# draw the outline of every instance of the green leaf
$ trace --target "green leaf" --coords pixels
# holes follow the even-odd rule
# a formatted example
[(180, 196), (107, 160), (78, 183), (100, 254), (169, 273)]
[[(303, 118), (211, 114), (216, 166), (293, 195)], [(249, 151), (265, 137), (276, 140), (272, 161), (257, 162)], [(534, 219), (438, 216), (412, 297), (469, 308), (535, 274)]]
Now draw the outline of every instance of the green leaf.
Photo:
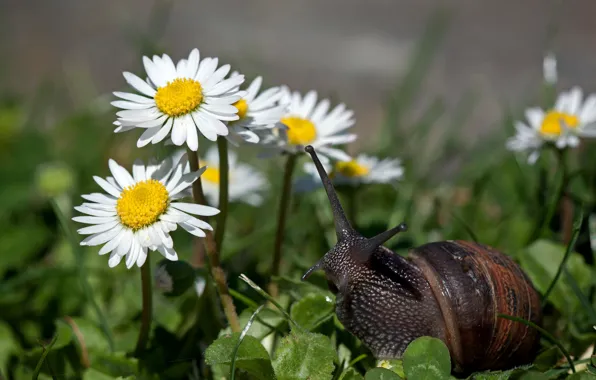
[(57, 338), (55, 343), (52, 348), (56, 350), (68, 345), (72, 341), (73, 333), (71, 328), (64, 320), (60, 320), (60, 319), (55, 321)]
[(112, 380), (115, 378), (112, 376), (110, 376), (103, 373), (92, 368), (90, 368), (84, 373), (83, 378), (83, 380)]
[[(563, 258), (566, 248), (565, 246), (546, 240), (538, 240), (528, 247), (525, 254), (520, 256), (520, 264), (527, 274), (538, 291), (544, 293), (551, 283)], [(575, 294), (568, 282), (560, 279), (555, 285), (549, 297), (549, 301), (562, 313), (567, 316), (571, 315), (581, 307), (581, 302), (577, 297), (569, 296)], [(590, 269), (586, 264), (582, 256), (573, 251), (568, 259), (566, 265), (569, 272), (576, 280), (580, 289), (584, 291), (592, 283)]]
[(332, 317), (334, 309), (334, 302), (330, 297), (320, 294), (310, 294), (293, 304), (290, 313), (291, 316), (299, 325), (308, 330), (312, 330), (328, 320)]
[(566, 379), (569, 380), (592, 380), (596, 379), (596, 375), (588, 373), (589, 372), (579, 372), (571, 375)]
[(377, 363), (377, 367), (380, 367), (388, 369), (399, 375), (400, 377), (404, 378), (406, 377), (404, 371), (403, 365), (403, 361), (400, 359), (391, 359), (387, 360), (382, 360)]
[(341, 374), (339, 380), (364, 380), (364, 377), (353, 368), (348, 368)]
[[(364, 379), (367, 380), (397, 380), (401, 379), (397, 374), (392, 371), (388, 369), (378, 367), (370, 370), (366, 372)], [(414, 379), (419, 379), (417, 378), (411, 378)]]
[(92, 368), (104, 374), (115, 377), (123, 377), (136, 375), (138, 366), (137, 359), (127, 357), (125, 353), (117, 353), (109, 354), (104, 351), (90, 350), (89, 353), (89, 360)]
[[(265, 349), (257, 339), (247, 334), (244, 338), (238, 349), (236, 357), (236, 367), (245, 371), (259, 379), (274, 379), (273, 370), (270, 357)], [(226, 335), (219, 338), (208, 347), (205, 353), (205, 361), (209, 366), (222, 365), (220, 364), (230, 365), (232, 361), (232, 355), (241, 333), (235, 333), (230, 335)]]
[(84, 340), (85, 345), (87, 349), (92, 350), (94, 349), (99, 352), (103, 351), (108, 352), (110, 348), (105, 336), (96, 324), (86, 319), (78, 317), (80, 318), (72, 318), (73, 323), (74, 323), (80, 332)]
[(18, 343), (14, 337), (11, 329), (9, 325), (3, 322), (0, 322), (0, 373), (5, 373), (8, 362), (11, 356), (12, 355), (17, 353), (19, 349)]
[(543, 372), (555, 366), (560, 358), (560, 349), (556, 346), (552, 346), (547, 349), (539, 354), (536, 358), (533, 363), (535, 368)]
[(533, 371), (529, 371), (519, 377), (519, 380), (547, 380), (550, 378), (544, 374), (540, 372)]
[(474, 374), (472, 378), (475, 380), (508, 380), (514, 373), (521, 372), (517, 369), (509, 369), (511, 370), (502, 371), (486, 372), (482, 373)]
[(451, 371), (451, 363), (449, 351), (445, 344), (440, 339), (429, 337), (420, 337), (410, 343), (404, 352), (403, 359), (404, 372), (409, 379), (423, 380), (424, 379), (448, 379)]
[(321, 334), (292, 332), (291, 334), (283, 338), (276, 351), (275, 358), (273, 366), (278, 380), (295, 380), (308, 378), (322, 380), (331, 379), (334, 368), (334, 362), (336, 354), (334, 347), (329, 338)]

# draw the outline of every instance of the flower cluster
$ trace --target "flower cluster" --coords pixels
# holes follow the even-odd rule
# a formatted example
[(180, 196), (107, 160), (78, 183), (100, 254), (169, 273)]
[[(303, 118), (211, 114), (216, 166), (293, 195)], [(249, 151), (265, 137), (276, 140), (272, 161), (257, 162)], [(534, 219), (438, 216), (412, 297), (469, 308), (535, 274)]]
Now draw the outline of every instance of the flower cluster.
[[(204, 218), (218, 214), (219, 210), (213, 207), (219, 200), (223, 184), (227, 185), (227, 201), (237, 201), (259, 206), (269, 185), (265, 177), (249, 165), (241, 163), (236, 152), (210, 147), (198, 158), (201, 135), (210, 141), (229, 142), (236, 147), (244, 143), (262, 148), (275, 155), (299, 156), (308, 144), (315, 148), (334, 182), (350, 186), (364, 184), (397, 182), (405, 173), (399, 159), (382, 159), (364, 154), (353, 157), (341, 147), (356, 140), (358, 136), (350, 130), (355, 124), (354, 113), (344, 103), (334, 104), (312, 90), (302, 94), (283, 85), (265, 88), (260, 75), (245, 87), (245, 77), (226, 64), (221, 66), (218, 58), (202, 57), (198, 49), (193, 49), (187, 58), (174, 63), (168, 55), (143, 57), (146, 79), (125, 71), (123, 76), (134, 92), (113, 92), (117, 99), (111, 104), (120, 109), (116, 114), (116, 133), (139, 129), (143, 130), (137, 142), (137, 147), (164, 142), (188, 149), (188, 156), (182, 149), (159, 163), (154, 160), (146, 165), (136, 160), (130, 172), (111, 159), (108, 165), (112, 175), (106, 178), (94, 177), (95, 181), (106, 192), (83, 195), (88, 202), (75, 208), (86, 216), (75, 216), (74, 221), (91, 225), (78, 231), (87, 236), (80, 244), (93, 246), (104, 244), (98, 253), (111, 255), (107, 263), (114, 267), (124, 258), (128, 269), (134, 265), (143, 266), (149, 250), (158, 251), (171, 261), (178, 259), (170, 233), (179, 226), (195, 236), (204, 237), (212, 228)], [(529, 152), (528, 161), (534, 163), (545, 146), (563, 149), (578, 146), (581, 137), (596, 137), (596, 94), (584, 98), (581, 88), (575, 87), (561, 93), (550, 109), (530, 108), (525, 111), (526, 121), (515, 122), (516, 134), (507, 141), (506, 146), (510, 151)], [(552, 86), (557, 83), (556, 59), (550, 54), (544, 61), (545, 82)], [(210, 205), (182, 202), (183, 198), (192, 196), (191, 187), (195, 181), (201, 181), (205, 199), (194, 199)], [(305, 163), (303, 167), (315, 185), (321, 183), (312, 163)], [(200, 170), (192, 171), (190, 159), (199, 160), (193, 163)]]
[[(581, 138), (588, 137), (596, 137), (596, 94), (589, 95), (584, 99), (582, 89), (576, 86), (570, 90), (561, 92), (552, 107), (548, 109), (544, 109), (537, 107), (528, 108), (525, 112), (526, 121), (515, 121), (516, 134), (506, 142), (507, 149), (517, 152), (529, 152), (527, 161), (532, 165), (538, 160), (541, 150), (547, 146), (563, 149), (578, 147)], [(543, 65), (545, 82), (551, 85), (555, 84), (557, 79), (556, 60), (550, 53), (545, 59)]]
[[(180, 227), (198, 237), (205, 237), (213, 228), (204, 218), (220, 213), (216, 206), (223, 182), (227, 184), (228, 202), (240, 201), (258, 207), (269, 184), (265, 177), (251, 166), (241, 162), (234, 151), (220, 150), (213, 146), (202, 150), (201, 135), (211, 142), (222, 138), (236, 147), (245, 142), (278, 154), (299, 156), (307, 145), (315, 146), (337, 183), (387, 183), (398, 179), (404, 174), (399, 160), (381, 159), (361, 154), (354, 159), (340, 147), (356, 140), (357, 135), (348, 131), (355, 123), (353, 111), (344, 104), (333, 105), (329, 99), (320, 98), (315, 90), (303, 94), (290, 90), (286, 85), (264, 88), (261, 75), (245, 87), (245, 77), (227, 64), (221, 65), (218, 58), (202, 56), (197, 48), (176, 63), (167, 55), (142, 58), (145, 72), (144, 78), (129, 72), (122, 73), (132, 92), (113, 92), (116, 99), (111, 104), (118, 109), (114, 123), (116, 133), (142, 129), (136, 145), (141, 148), (151, 144), (164, 143), (186, 148), (188, 154), (182, 148), (159, 163), (154, 159), (147, 164), (137, 160), (129, 171), (111, 159), (108, 164), (111, 174), (108, 178), (93, 177), (103, 191), (81, 196), (87, 201), (74, 209), (85, 215), (72, 218), (77, 222), (90, 225), (77, 231), (87, 236), (80, 244), (88, 246), (102, 245), (98, 254), (109, 254), (108, 265), (112, 268), (124, 260), (127, 268), (144, 265), (149, 251), (158, 251), (167, 259), (175, 261), (178, 257), (170, 233)], [(206, 205), (183, 201), (192, 195), (191, 189), (195, 181), (201, 181), (205, 199), (194, 199)], [(196, 172), (191, 170), (191, 159), (198, 160)], [(225, 168), (219, 168), (223, 153), (227, 159)], [(312, 167), (307, 164), (304, 170), (312, 172)]]

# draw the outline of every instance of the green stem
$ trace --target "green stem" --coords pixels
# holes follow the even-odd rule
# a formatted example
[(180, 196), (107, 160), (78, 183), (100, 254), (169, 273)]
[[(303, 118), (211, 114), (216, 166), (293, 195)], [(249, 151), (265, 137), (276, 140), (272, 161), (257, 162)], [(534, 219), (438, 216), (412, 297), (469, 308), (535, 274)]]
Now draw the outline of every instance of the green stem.
[(91, 305), (97, 317), (100, 327), (106, 338), (111, 352), (114, 352), (114, 341), (106, 318), (101, 309), (94, 298), (91, 286), (88, 280), (87, 271), (84, 260), (84, 255), (75, 233), (74, 232), (71, 225), (61, 210), (56, 200), (52, 200), (51, 202), (54, 212), (57, 217), (64, 232), (72, 247), (77, 267), (77, 274), (86, 299)]
[(135, 356), (139, 357), (141, 353), (145, 350), (149, 336), (152, 317), (152, 293), (151, 270), (150, 260), (148, 258), (140, 269), (141, 271), (142, 293), (142, 305), (141, 326), (135, 350)]
[(228, 151), (227, 139), (223, 137), (219, 137), (217, 140), (219, 156), (219, 205), (218, 205), (220, 212), (218, 216), (215, 232), (215, 244), (221, 254), (222, 248), (228, 210), (229, 186), (229, 174)]
[(569, 257), (575, 245), (580, 232), (583, 219), (583, 209), (580, 209), (580, 213), (574, 225), (573, 230), (570, 242), (567, 246), (565, 253), (556, 273), (555, 276), (543, 296), (542, 303), (542, 307), (546, 304), (548, 297), (554, 288), (555, 285), (562, 273), (567, 260)]
[[(278, 213), (277, 229), (275, 238), (274, 249), (271, 273), (272, 278), (279, 275), (280, 271), (282, 247), (288, 211), (290, 203), (292, 187), (292, 177), (297, 158), (297, 154), (288, 154), (284, 172), (283, 184)], [(276, 297), (278, 294), (278, 289), (276, 284), (272, 280), (269, 285), (269, 291), (272, 297)]]
[(558, 169), (561, 173), (561, 179), (553, 200), (550, 204), (546, 215), (539, 225), (530, 236), (529, 243), (535, 240), (548, 230), (551, 222), (568, 186), (569, 180), (568, 169), (566, 163), (567, 149), (560, 150), (553, 146), (554, 151), (555, 151), (558, 163)]
[[(225, 314), (232, 331), (233, 332), (240, 332), (241, 329), (237, 313), (231, 296), (227, 284), (225, 273), (221, 267), (220, 260), (215, 240), (212, 231), (206, 230), (205, 242), (207, 255), (209, 260), (211, 274), (217, 288), (219, 297)], [(193, 197), (196, 204), (206, 204), (200, 177), (193, 183)], [(198, 153), (188, 149), (188, 157), (191, 171), (198, 171)]]

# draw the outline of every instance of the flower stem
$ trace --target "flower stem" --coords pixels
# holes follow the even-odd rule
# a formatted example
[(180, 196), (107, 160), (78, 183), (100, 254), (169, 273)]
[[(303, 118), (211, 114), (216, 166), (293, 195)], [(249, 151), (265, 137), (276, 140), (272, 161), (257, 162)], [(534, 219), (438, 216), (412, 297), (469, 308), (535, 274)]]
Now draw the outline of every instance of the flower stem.
[(139, 356), (145, 350), (149, 336), (152, 316), (152, 296), (151, 273), (151, 268), (150, 261), (148, 258), (140, 269), (141, 271), (142, 293), (142, 307), (141, 326), (135, 350), (135, 356)]
[[(282, 192), (280, 200), (278, 217), (277, 228), (275, 239), (274, 250), (271, 273), (271, 277), (278, 276), (280, 272), (281, 256), (281, 250), (283, 241), (287, 215), (291, 197), (292, 177), (297, 158), (297, 154), (289, 154), (285, 166)], [(271, 281), (268, 288), (269, 292), (273, 297), (277, 297), (278, 293), (278, 288), (275, 282)]]
[(216, 246), (220, 252), (222, 252), (222, 248), (228, 210), (229, 180), (228, 146), (227, 139), (223, 137), (219, 137), (217, 140), (219, 156), (219, 205), (220, 213), (218, 216), (215, 232), (215, 238)]
[(537, 239), (549, 229), (551, 221), (555, 215), (557, 209), (561, 204), (569, 182), (569, 173), (566, 160), (567, 151), (565, 149), (561, 150), (554, 148), (558, 163), (557, 172), (561, 172), (559, 183), (554, 198), (548, 207), (545, 217), (530, 236), (529, 243)]
[[(221, 303), (228, 322), (233, 332), (240, 332), (241, 329), (237, 313), (227, 285), (225, 273), (221, 267), (216, 243), (212, 231), (206, 230), (206, 235), (205, 240), (206, 250), (210, 265), (211, 274), (216, 285)], [(206, 204), (201, 182), (200, 176), (193, 184), (192, 188), (193, 192), (193, 197), (196, 204)], [(192, 171), (198, 171), (198, 153), (188, 149), (188, 156), (189, 162)]]

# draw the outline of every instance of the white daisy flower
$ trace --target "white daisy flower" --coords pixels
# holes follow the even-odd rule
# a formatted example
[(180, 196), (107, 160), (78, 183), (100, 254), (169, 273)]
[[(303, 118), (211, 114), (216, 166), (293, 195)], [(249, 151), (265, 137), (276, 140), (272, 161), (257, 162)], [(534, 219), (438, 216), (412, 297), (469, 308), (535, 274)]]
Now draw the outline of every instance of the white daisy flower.
[(557, 65), (557, 61), (556, 56), (552, 53), (548, 53), (543, 60), (543, 73), (544, 81), (549, 84), (553, 85), (557, 83), (558, 78)]
[(146, 166), (139, 159), (133, 164), (132, 175), (113, 160), (109, 159), (109, 166), (112, 176), (105, 179), (94, 176), (94, 180), (106, 193), (94, 193), (81, 196), (89, 202), (74, 208), (87, 216), (74, 216), (73, 221), (92, 225), (78, 230), (81, 235), (91, 235), (82, 240), (81, 245), (94, 246), (104, 244), (98, 254), (103, 255), (111, 252), (108, 262), (109, 267), (115, 267), (125, 257), (126, 267), (130, 268), (135, 264), (140, 267), (146, 260), (148, 250), (158, 251), (167, 259), (174, 261), (178, 259), (170, 233), (179, 225), (194, 236), (205, 237), (203, 229), (212, 230), (211, 225), (191, 215), (211, 216), (219, 213), (219, 209), (197, 204), (180, 202), (189, 187), (204, 172), (205, 168), (191, 173), (186, 156), (178, 154), (159, 163), (153, 161)]
[(113, 124), (117, 125), (115, 133), (138, 128), (146, 129), (137, 142), (139, 148), (151, 143), (155, 144), (160, 142), (170, 135), (173, 143), (179, 147), (186, 143), (191, 150), (198, 151), (198, 131), (209, 140), (215, 141), (218, 135), (228, 136), (228, 128), (224, 122), (238, 120), (237, 108), (232, 105), (242, 97), (235, 89), (244, 81), (244, 75), (238, 75), (228, 79), (224, 79), (230, 70), (229, 64), (218, 68), (218, 58), (207, 57), (200, 61), (199, 50), (194, 48), (187, 59), (181, 59), (176, 66), (168, 55), (142, 58), (148, 78), (145, 82), (133, 73), (123, 72), (125, 80), (141, 94), (114, 92), (114, 95), (122, 99), (112, 102), (114, 106), (124, 110), (117, 112), (118, 120)]
[(288, 112), (280, 119), (285, 128), (274, 128), (269, 139), (264, 140), (264, 144), (272, 145), (279, 149), (293, 153), (302, 152), (304, 146), (311, 145), (322, 155), (338, 160), (348, 161), (352, 158), (343, 151), (332, 146), (353, 142), (358, 135), (346, 133), (347, 129), (354, 125), (353, 111), (346, 109), (345, 104), (340, 104), (330, 111), (330, 100), (322, 99), (317, 104), (317, 95), (316, 91), (310, 91), (303, 97), (297, 92), (292, 92), (284, 87), (284, 96), (280, 103), (288, 105)]
[[(265, 90), (259, 93), (262, 83), (262, 77), (259, 76), (253, 80), (246, 90), (240, 92), (242, 97), (241, 99), (233, 104), (237, 109), (238, 120), (229, 122), (228, 125), (232, 133), (228, 136), (228, 140), (237, 145), (236, 136), (244, 141), (252, 143), (258, 143), (260, 139), (258, 134), (254, 132), (265, 129), (272, 129), (277, 125), (287, 109), (287, 104), (278, 104), (283, 94), (281, 87), (273, 87)], [(240, 74), (236, 72), (232, 72), (231, 79)]]
[[(232, 151), (228, 151), (229, 177), (229, 201), (240, 201), (255, 206), (261, 205), (263, 199), (262, 192), (267, 189), (268, 183), (265, 177), (259, 172), (255, 170), (252, 166), (238, 162), (236, 153)], [(200, 165), (208, 167), (207, 168), (201, 178), (203, 190), (207, 199), (210, 204), (215, 204), (218, 202), (219, 192), (220, 172), (219, 167), (219, 157), (217, 147), (213, 146), (205, 153), (205, 158), (200, 160)]]
[(544, 144), (553, 144), (559, 149), (570, 147), (576, 147), (579, 143), (579, 137), (596, 137), (596, 94), (592, 94), (583, 101), (582, 90), (578, 87), (574, 87), (570, 91), (561, 93), (558, 97), (553, 108), (546, 111), (537, 107), (527, 109), (525, 113), (527, 123), (519, 121), (515, 122), (516, 134), (505, 143), (508, 150), (515, 151), (530, 151), (528, 161), (531, 165), (539, 158), (540, 150)]
[[(380, 159), (376, 157), (364, 154), (359, 154), (356, 158), (349, 161), (336, 161), (332, 167), (330, 163), (322, 163), (334, 183), (355, 186), (361, 184), (383, 183), (383, 184), (395, 182), (403, 177), (404, 170), (399, 159), (390, 158), (384, 159)], [(314, 165), (310, 162), (304, 164), (304, 171), (314, 178), (315, 182), (320, 185), (321, 183), (319, 175)]]

